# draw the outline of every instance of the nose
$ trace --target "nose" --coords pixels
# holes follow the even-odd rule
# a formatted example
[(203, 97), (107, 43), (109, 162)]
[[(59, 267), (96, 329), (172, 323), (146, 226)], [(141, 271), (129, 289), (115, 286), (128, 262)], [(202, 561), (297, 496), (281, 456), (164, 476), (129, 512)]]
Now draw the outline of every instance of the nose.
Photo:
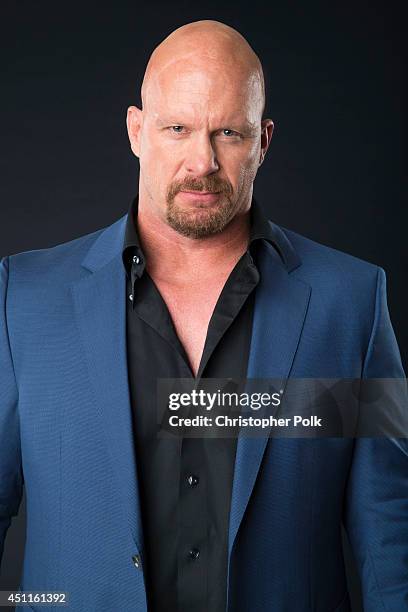
[(191, 139), (190, 145), (186, 156), (185, 163), (187, 172), (196, 176), (206, 176), (219, 170), (219, 166), (211, 139), (208, 134), (200, 134), (195, 138)]

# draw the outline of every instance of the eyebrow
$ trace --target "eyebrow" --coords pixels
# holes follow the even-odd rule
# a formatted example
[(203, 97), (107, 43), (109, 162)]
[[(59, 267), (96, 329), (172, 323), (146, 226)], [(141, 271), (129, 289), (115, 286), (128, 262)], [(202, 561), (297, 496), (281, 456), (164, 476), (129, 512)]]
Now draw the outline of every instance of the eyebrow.
[[(229, 121), (225, 121), (219, 129), (228, 128), (245, 131), (252, 131), (256, 129), (257, 125), (246, 120), (242, 122), (234, 120)], [(155, 120), (155, 125), (159, 127), (163, 126), (178, 125), (188, 125), (190, 121), (179, 121), (174, 117), (169, 116), (167, 117), (160, 117)]]

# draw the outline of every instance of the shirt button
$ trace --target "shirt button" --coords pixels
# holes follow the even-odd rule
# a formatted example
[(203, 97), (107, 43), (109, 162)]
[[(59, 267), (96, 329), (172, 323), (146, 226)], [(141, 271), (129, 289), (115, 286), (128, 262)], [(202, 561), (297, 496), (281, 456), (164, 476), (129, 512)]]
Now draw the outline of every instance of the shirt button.
[(133, 294), (131, 294), (128, 296), (130, 301), (133, 301)]
[(136, 255), (132, 258), (133, 263), (138, 264), (144, 263), (143, 262), (142, 258)]
[(190, 559), (194, 560), (198, 559), (200, 553), (198, 549), (194, 548), (193, 548), (189, 551), (189, 555), (188, 555)]
[(133, 555), (132, 558), (133, 564), (134, 562), (135, 567), (139, 569), (141, 566), (141, 559), (139, 555)]
[(187, 479), (189, 485), (193, 487), (194, 486), (198, 485), (199, 481), (199, 480), (198, 476), (194, 475), (189, 475)]

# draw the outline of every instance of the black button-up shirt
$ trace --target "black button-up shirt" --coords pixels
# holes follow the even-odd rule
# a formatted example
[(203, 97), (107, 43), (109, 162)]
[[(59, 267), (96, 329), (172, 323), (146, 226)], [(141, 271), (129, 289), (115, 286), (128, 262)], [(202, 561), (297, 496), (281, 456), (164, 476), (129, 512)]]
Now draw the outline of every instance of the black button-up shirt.
[[(178, 337), (166, 304), (146, 268), (146, 262), (137, 233), (137, 216), (138, 196), (129, 208), (123, 248), (123, 261), (127, 276), (127, 356), (144, 540), (142, 563), (145, 579), (149, 612), (225, 612), (226, 604), (228, 537), (229, 516), (237, 439), (233, 437), (190, 438), (181, 436), (166, 438), (158, 436), (157, 378), (194, 378), (185, 350)], [(257, 245), (263, 238), (274, 244), (273, 233), (257, 202), (253, 198), (251, 210), (251, 225), (248, 249), (238, 261), (224, 285), (209, 323), (205, 344), (196, 378), (218, 378), (245, 379), (251, 335), (254, 297), (259, 278), (256, 262)]]

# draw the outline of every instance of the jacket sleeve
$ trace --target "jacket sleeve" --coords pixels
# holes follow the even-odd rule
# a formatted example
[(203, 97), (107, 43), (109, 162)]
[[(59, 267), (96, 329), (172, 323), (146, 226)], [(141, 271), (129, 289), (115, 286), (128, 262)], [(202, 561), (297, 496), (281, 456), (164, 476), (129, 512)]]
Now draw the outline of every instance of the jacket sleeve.
[(22, 494), (23, 479), (21, 463), (19, 420), (17, 408), (18, 404), (18, 390), (13, 365), (9, 339), (6, 312), (8, 281), (8, 258), (3, 258), (0, 262), (0, 385), (0, 566), (3, 554), (5, 537), (13, 515), (17, 515), (21, 500)]
[[(404, 438), (356, 438), (345, 501), (344, 523), (359, 566), (365, 612), (401, 612), (408, 609), (408, 440)], [(407, 416), (408, 411), (405, 375), (388, 311), (386, 295), (386, 279), (384, 270), (378, 268), (374, 319), (362, 375), (364, 379), (383, 378), (390, 379), (398, 378), (403, 390), (401, 398), (403, 414)]]

